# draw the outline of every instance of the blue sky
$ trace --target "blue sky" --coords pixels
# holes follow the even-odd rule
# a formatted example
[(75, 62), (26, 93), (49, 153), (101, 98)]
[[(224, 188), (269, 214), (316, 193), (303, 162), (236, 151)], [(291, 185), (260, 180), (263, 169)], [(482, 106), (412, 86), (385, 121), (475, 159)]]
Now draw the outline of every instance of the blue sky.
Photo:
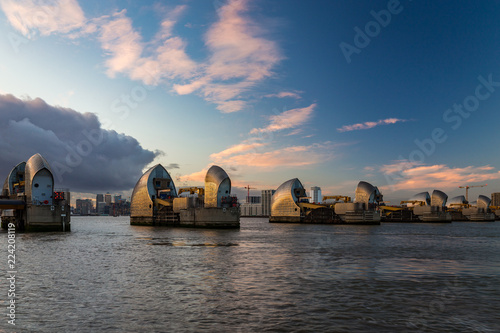
[[(153, 1), (22, 1), (0, 0), (0, 94), (10, 103), (0, 103), (0, 129), (7, 134), (18, 128), (33, 132), (33, 128), (58, 139), (54, 145), (78, 147), (86, 125), (95, 126), (94, 120), (80, 124), (73, 140), (63, 137), (56, 117), (50, 126), (34, 116), (42, 113), (53, 118), (65, 110), (93, 113), (107, 135), (106, 149), (96, 146), (58, 180), (76, 192), (91, 193), (107, 191), (129, 193), (139, 174), (153, 164), (162, 163), (176, 180), (176, 185), (200, 185), (209, 166), (216, 163), (228, 171), (238, 194), (246, 184), (259, 189), (275, 188), (288, 179), (298, 177), (306, 187), (321, 186), (324, 194), (353, 195), (357, 183), (362, 179), (380, 187), (386, 199), (396, 204), (417, 192), (441, 189), (451, 197), (464, 193), (457, 186), (488, 184), (485, 188), (471, 190), (471, 197), (500, 191), (500, 158), (496, 152), (500, 105), (500, 2), (444, 1), (312, 1), (279, 0)], [(22, 145), (4, 135), (3, 155), (26, 159), (35, 151), (65, 165), (66, 148), (45, 151), (43, 134), (34, 145)], [(75, 179), (97, 173), (98, 152), (106, 151), (110, 169), (127, 163), (126, 181), (115, 179), (100, 182), (102, 186), (83, 186)], [(30, 111), (20, 116), (6, 109), (13, 100)], [(18, 163), (5, 157), (0, 162), (2, 172)], [(40, 98), (48, 104), (42, 108), (32, 100)], [(123, 151), (123, 155), (111, 156), (110, 151)]]

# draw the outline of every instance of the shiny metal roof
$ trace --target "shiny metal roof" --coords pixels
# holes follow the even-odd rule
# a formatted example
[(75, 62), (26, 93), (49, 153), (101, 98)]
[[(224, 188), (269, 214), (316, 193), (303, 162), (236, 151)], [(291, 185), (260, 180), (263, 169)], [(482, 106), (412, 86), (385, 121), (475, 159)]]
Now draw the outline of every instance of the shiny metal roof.
[(231, 192), (231, 181), (227, 173), (220, 167), (216, 165), (212, 165), (207, 172), (205, 179), (205, 192), (204, 201), (205, 207), (220, 207), (223, 197), (229, 197)]
[(299, 199), (295, 194), (296, 190), (305, 190), (298, 178), (294, 178), (287, 181), (280, 185), (273, 195), (271, 199), (271, 216), (300, 216), (300, 209), (297, 203)]
[(488, 197), (483, 195), (479, 195), (477, 202), (477, 207), (480, 208), (485, 208), (485, 209), (489, 208), (491, 201), (492, 200)]
[(51, 167), (44, 157), (43, 157), (38, 153), (30, 157), (30, 158), (26, 163), (26, 173), (29, 173), (32, 177), (37, 174), (36, 173), (44, 168), (48, 170), (52, 173)]
[(169, 189), (173, 192), (173, 196), (177, 196), (175, 185), (168, 172), (161, 164), (157, 164), (145, 172), (138, 181), (135, 186), (131, 198), (131, 216), (149, 216), (152, 211), (152, 206), (153, 202), (151, 196), (156, 195), (156, 191), (154, 187), (153, 180), (156, 178), (171, 179), (170, 185)]
[(2, 189), (7, 191), (7, 195), (12, 195), (13, 193), (13, 184), (17, 182), (17, 174), (19, 173), (23, 173), (24, 175), (25, 170), (26, 162), (21, 162), (13, 168), (7, 177), (5, 181)]
[(356, 189), (355, 194), (355, 202), (360, 202), (368, 204), (368, 203), (372, 203), (379, 202), (383, 200), (383, 197), (377, 187), (369, 183), (364, 181), (360, 181)]
[(464, 195), (461, 195), (454, 197), (447, 201), (448, 206), (452, 205), (453, 204), (465, 204), (467, 203), (466, 199)]
[(409, 201), (420, 201), (425, 203), (425, 205), (430, 205), (431, 203), (431, 198), (428, 192), (421, 192), (416, 194), (409, 199)]
[(446, 206), (447, 198), (448, 200), (448, 195), (443, 192), (439, 190), (434, 190), (431, 197), (431, 205), (434, 206)]
[(217, 186), (221, 184), (224, 179), (229, 178), (229, 177), (225, 171), (225, 170), (220, 167), (216, 165), (212, 165), (207, 172), (205, 179), (205, 183), (209, 183), (208, 182), (216, 184)]
[(53, 175), (49, 163), (38, 153), (31, 157), (26, 163), (25, 168), (25, 192), (26, 196), (30, 199), (32, 195), (32, 183), (33, 179), (39, 172), (43, 170), (47, 170), (52, 178), (52, 186), (54, 182)]

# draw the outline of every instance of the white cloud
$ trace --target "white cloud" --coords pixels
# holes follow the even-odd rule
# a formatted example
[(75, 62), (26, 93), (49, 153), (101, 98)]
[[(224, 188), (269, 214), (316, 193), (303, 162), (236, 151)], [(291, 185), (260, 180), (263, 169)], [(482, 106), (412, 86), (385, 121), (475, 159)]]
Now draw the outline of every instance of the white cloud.
[(60, 0), (48, 1), (26, 0), (0, 0), (0, 6), (4, 12), (10, 24), (25, 36), (31, 38), (38, 34), (45, 36), (55, 33), (67, 34), (77, 29), (81, 29), (85, 25), (86, 21), (83, 11), (76, 0)]
[(211, 55), (203, 65), (204, 73), (196, 79), (187, 83), (174, 85), (174, 91), (180, 94), (192, 93), (198, 91), (208, 101), (215, 104), (220, 111), (226, 113), (239, 111), (245, 107), (246, 103), (243, 99), (243, 94), (260, 81), (272, 75), (272, 69), (283, 57), (276, 43), (263, 37), (264, 29), (246, 16), (248, 0), (230, 0), (218, 10), (219, 20), (211, 26), (205, 36), (205, 43)]
[(292, 92), (285, 91), (275, 94), (269, 94), (264, 96), (264, 97), (271, 98), (289, 98), (300, 99), (301, 97), (298, 92)]
[[(50, 1), (34, 0), (0, 0), (0, 4), (11, 25), (26, 36), (33, 36), (38, 32), (44, 36), (58, 33), (68, 38), (75, 38), (95, 33), (107, 58), (105, 62), (107, 76), (114, 77), (118, 74), (128, 75), (132, 80), (140, 80), (149, 85), (164, 83), (172, 87), (174, 92), (181, 94), (197, 93), (210, 103), (214, 103), (222, 113), (237, 112), (246, 106), (245, 94), (259, 82), (273, 75), (272, 69), (283, 57), (276, 43), (264, 37), (266, 32), (263, 26), (252, 20), (248, 14), (248, 0), (230, 0), (218, 9), (218, 20), (210, 26), (204, 36), (204, 40), (208, 53), (206, 60), (197, 62), (190, 58), (186, 52), (187, 42), (182, 38), (174, 35), (174, 28), (181, 16), (187, 9), (187, 5), (180, 5), (170, 10), (163, 8), (160, 12), (164, 17), (158, 32), (151, 41), (144, 41), (142, 36), (135, 28), (125, 9), (109, 15), (87, 20), (81, 8), (76, 0), (54, 0)], [(281, 92), (278, 97), (297, 97), (295, 93)]]
[(313, 112), (317, 105), (312, 103), (310, 106), (302, 108), (298, 108), (286, 111), (280, 114), (276, 115), (270, 116), (270, 124), (263, 128), (256, 128), (252, 129), (250, 133), (253, 134), (278, 131), (286, 129), (296, 128), (302, 125), (309, 120)]
[(346, 125), (342, 127), (337, 129), (340, 132), (344, 132), (358, 130), (364, 130), (373, 128), (377, 126), (383, 125), (394, 124), (398, 122), (405, 122), (409, 120), (394, 118), (389, 118), (387, 119), (379, 120), (375, 122), (371, 122), (359, 123), (351, 125)]
[(108, 68), (107, 73), (110, 77), (114, 77), (118, 73), (122, 73), (130, 71), (136, 66), (139, 59), (140, 59), (143, 47), (141, 41), (141, 35), (133, 29), (131, 18), (126, 17), (126, 9), (122, 11), (114, 14), (110, 17), (107, 16), (99, 18), (96, 22), (98, 25), (99, 34), (98, 38), (101, 43), (101, 47), (109, 57), (106, 63)]

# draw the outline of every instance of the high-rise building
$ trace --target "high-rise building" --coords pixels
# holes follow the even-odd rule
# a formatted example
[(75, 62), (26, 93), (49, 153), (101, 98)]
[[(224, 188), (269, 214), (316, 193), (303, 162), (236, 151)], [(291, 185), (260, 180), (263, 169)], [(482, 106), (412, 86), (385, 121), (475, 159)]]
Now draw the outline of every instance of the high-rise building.
[(260, 204), (261, 202), (261, 197), (259, 196), (250, 196), (246, 199), (248, 199), (248, 202), (246, 203), (255, 204)]
[(493, 206), (500, 206), (500, 193), (496, 192), (498, 193), (492, 193), (491, 197), (491, 201), (492, 200), (490, 205)]
[(106, 206), (110, 206), (111, 204), (111, 194), (107, 193), (108, 194), (105, 194), (104, 200), (106, 204)]
[(115, 195), (114, 198), (114, 203), (116, 203), (120, 204), (121, 202), (121, 195)]
[(100, 210), (104, 209), (100, 207), (101, 203), (105, 202), (104, 201), (104, 195), (102, 194), (97, 194), (96, 197), (96, 211), (99, 215)]
[(270, 216), (271, 212), (271, 200), (272, 196), (275, 192), (275, 190), (262, 190), (261, 202), (262, 204), (262, 215), (266, 216)]
[(316, 186), (312, 187), (311, 188), (311, 202), (314, 203), (320, 203), (322, 200), (321, 188)]
[(93, 203), (91, 199), (77, 199), (76, 202), (76, 213), (82, 215), (90, 215), (91, 212), (93, 208)]
[(105, 213), (106, 203), (104, 202), (98, 202), (100, 203), (96, 203), (96, 213), (100, 215), (101, 215)]

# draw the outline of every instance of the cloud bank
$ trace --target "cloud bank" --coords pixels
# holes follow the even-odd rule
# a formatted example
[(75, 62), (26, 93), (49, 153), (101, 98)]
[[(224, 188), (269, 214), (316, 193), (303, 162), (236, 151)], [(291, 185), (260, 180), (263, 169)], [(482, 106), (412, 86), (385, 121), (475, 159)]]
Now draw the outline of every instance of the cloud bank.
[(2, 181), (17, 163), (25, 161), (35, 153), (39, 153), (47, 159), (53, 171), (57, 187), (64, 187), (76, 192), (111, 191), (130, 190), (142, 174), (142, 170), (156, 158), (161, 152), (154, 152), (142, 148), (138, 141), (132, 137), (109, 130), (103, 129), (96, 115), (89, 113), (80, 113), (71, 109), (48, 105), (42, 99), (22, 100), (10, 95), (0, 95), (0, 172)]

